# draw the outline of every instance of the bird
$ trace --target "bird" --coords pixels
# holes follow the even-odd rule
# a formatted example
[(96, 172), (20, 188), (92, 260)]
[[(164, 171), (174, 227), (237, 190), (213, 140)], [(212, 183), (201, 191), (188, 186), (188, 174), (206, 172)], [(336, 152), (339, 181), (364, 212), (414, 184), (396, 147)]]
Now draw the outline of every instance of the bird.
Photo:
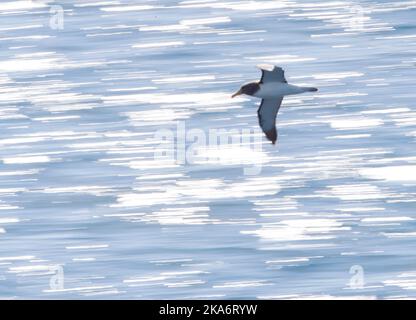
[(285, 78), (285, 72), (281, 67), (263, 64), (257, 66), (262, 72), (261, 80), (256, 82), (251, 82), (241, 86), (239, 90), (231, 96), (233, 98), (243, 94), (263, 99), (262, 100), (257, 111), (259, 124), (267, 139), (271, 141), (273, 145), (275, 144), (277, 139), (276, 120), (277, 115), (284, 97), (288, 95), (300, 94), (306, 92), (315, 92), (319, 89), (312, 87), (304, 87), (288, 84)]

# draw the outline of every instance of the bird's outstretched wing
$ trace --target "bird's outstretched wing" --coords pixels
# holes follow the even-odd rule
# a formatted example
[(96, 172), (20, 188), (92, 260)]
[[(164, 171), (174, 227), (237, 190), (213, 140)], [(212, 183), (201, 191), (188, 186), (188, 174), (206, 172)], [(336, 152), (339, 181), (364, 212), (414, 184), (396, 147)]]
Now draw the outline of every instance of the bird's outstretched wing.
[(260, 83), (273, 82), (287, 83), (286, 78), (285, 80), (284, 70), (281, 68), (276, 66), (270, 65), (259, 65), (257, 66), (262, 72), (262, 76), (260, 82)]
[(276, 121), (277, 114), (280, 108), (283, 98), (284, 97), (276, 97), (278, 98), (263, 99), (261, 103), (257, 112), (258, 114), (259, 124), (268, 139), (275, 145), (277, 138), (277, 132), (275, 123)]

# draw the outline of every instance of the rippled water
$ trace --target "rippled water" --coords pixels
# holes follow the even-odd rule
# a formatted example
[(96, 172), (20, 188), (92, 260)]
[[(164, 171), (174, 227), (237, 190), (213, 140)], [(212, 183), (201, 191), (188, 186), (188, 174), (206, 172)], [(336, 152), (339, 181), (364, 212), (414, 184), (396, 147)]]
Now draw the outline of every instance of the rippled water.
[[(119, 0), (87, 1), (18, 1), (0, 3), (0, 298), (173, 298), (399, 298), (416, 296), (415, 214), (416, 190), (416, 90), (416, 1), (223, 1), (205, 0), (171, 1)], [(290, 83), (319, 86), (320, 92), (285, 98), (278, 117), (279, 139), (276, 147), (267, 142), (258, 128), (256, 109), (259, 101), (245, 98), (233, 99), (229, 97), (243, 82), (259, 79), (260, 73), (254, 66), (260, 62), (282, 66)], [(250, 130), (257, 139), (254, 146), (234, 145), (204, 151), (219, 157), (190, 163), (186, 161), (169, 162), (154, 158), (156, 153), (167, 149), (156, 133), (163, 129), (176, 133), (180, 125), (187, 132), (192, 129)], [(64, 10), (63, 30), (55, 26), (60, 8)], [(261, 165), (258, 174), (246, 174), (244, 168)]]

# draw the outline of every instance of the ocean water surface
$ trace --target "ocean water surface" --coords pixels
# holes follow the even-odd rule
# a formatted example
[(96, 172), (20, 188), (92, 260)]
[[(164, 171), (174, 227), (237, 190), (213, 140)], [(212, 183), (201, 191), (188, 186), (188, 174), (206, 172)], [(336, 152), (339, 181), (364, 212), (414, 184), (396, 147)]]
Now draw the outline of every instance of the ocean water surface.
[[(105, 299), (300, 299), (311, 298), (396, 299), (416, 297), (416, 86), (416, 0), (387, 1), (229, 0), (147, 0), (1, 1), (0, 7), (0, 298), (5, 299)], [(284, 67), (289, 83), (319, 87), (319, 92), (285, 98), (277, 120), (279, 139), (275, 147), (259, 131), (256, 111), (259, 100), (229, 97), (245, 82), (259, 79), (260, 71), (254, 67), (262, 62)], [(192, 146), (192, 139), (182, 139), (189, 132), (209, 133), (215, 129), (232, 130), (238, 138), (246, 133), (252, 142), (203, 147), (195, 161), (182, 158)], [(168, 153), (174, 151), (175, 162), (156, 156)], [(170, 131), (172, 139), (160, 139)]]

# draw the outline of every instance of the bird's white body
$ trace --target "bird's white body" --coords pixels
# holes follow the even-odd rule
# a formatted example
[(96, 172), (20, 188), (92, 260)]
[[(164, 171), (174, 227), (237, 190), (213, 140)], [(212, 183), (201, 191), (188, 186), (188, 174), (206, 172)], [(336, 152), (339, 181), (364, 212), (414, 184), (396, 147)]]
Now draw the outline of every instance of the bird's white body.
[(273, 98), (303, 93), (309, 91), (308, 88), (301, 87), (293, 85), (287, 83), (277, 82), (270, 82), (266, 83), (261, 83), (260, 88), (253, 96), (264, 99), (268, 99)]

